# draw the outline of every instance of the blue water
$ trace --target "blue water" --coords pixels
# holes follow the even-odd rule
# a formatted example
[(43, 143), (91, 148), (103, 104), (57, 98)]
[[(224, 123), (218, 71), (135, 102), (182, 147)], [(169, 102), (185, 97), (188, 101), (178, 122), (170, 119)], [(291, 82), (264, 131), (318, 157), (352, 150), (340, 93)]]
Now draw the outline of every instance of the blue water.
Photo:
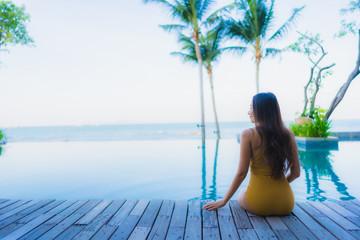
[[(221, 123), (222, 140), (215, 141), (214, 126), (208, 125), (205, 152), (200, 146), (201, 142), (200, 129), (194, 124), (153, 124), (68, 127), (33, 127), (4, 129), (9, 141), (2, 148), (0, 159), (0, 198), (15, 198), (38, 199), (52, 198), (57, 199), (73, 199), (104, 198), (111, 199), (126, 198), (149, 199), (159, 198), (166, 199), (218, 199), (224, 196), (235, 174), (239, 161), (240, 147), (236, 140), (236, 135), (252, 124), (242, 122), (238, 123)], [(339, 150), (308, 152), (299, 151), (301, 166), (301, 176), (291, 184), (297, 201), (349, 200), (360, 197), (360, 183), (357, 179), (360, 166), (358, 159), (358, 152), (360, 141), (350, 141), (348, 142), (339, 142)], [(360, 121), (334, 122), (334, 131), (360, 131)], [(244, 181), (240, 188), (245, 188), (249, 180), (249, 175)]]
[[(8, 141), (11, 142), (34, 142), (65, 141), (117, 141), (140, 140), (187, 140), (200, 138), (201, 130), (195, 123), (173, 123), (169, 124), (137, 124), (115, 125), (85, 126), (67, 126), (45, 127), (22, 127), (3, 129)], [(237, 134), (246, 128), (254, 126), (249, 122), (228, 122), (224, 123), (220, 123), (221, 139), (235, 139)], [(332, 124), (332, 131), (360, 131), (360, 120), (334, 120)], [(215, 128), (215, 124), (211, 123), (206, 126), (206, 139), (216, 139)]]

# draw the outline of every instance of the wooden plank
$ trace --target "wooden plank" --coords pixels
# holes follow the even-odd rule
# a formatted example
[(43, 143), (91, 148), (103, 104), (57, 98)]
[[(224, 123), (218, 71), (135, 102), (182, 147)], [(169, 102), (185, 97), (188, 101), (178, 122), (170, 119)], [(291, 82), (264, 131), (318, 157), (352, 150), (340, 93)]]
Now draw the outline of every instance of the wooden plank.
[(148, 227), (136, 227), (128, 239), (131, 240), (137, 240), (146, 239), (148, 234), (149, 234), (150, 230), (150, 228)]
[(52, 202), (56, 200), (40, 200), (38, 203), (34, 204), (27, 208), (26, 208), (23, 210), (15, 214), (21, 216), (25, 216), (31, 213), (32, 213), (37, 210), (46, 206)]
[[(13, 217), (20, 217), (20, 219), (16, 221), (16, 220), (12, 223), (9, 225), (5, 227), (0, 230), (0, 238), (6, 236), (10, 233), (20, 228), (27, 223), (48, 211), (53, 208), (65, 201), (54, 201), (49, 204), (46, 204), (43, 206), (22, 218), (21, 219), (21, 215), (16, 214), (11, 217), (6, 219), (5, 221), (12, 218)], [(43, 203), (39, 202), (44, 205), (44, 201)]]
[(115, 200), (101, 213), (94, 219), (78, 234), (73, 238), (76, 239), (89, 239), (110, 219), (117, 211), (122, 206), (125, 201), (126, 200)]
[[(151, 230), (151, 228), (154, 223), (157, 216), (162, 203), (162, 200), (152, 200), (146, 209), (144, 213), (136, 227), (129, 237), (129, 239), (135, 239), (133, 240), (142, 239), (146, 239)], [(144, 238), (142, 237), (145, 236)]]
[(36, 211), (35, 211), (28, 215), (22, 218), (17, 221), (18, 224), (25, 224), (32, 220), (33, 219), (51, 210), (64, 203), (66, 201), (64, 200), (56, 200), (50, 203), (45, 206), (42, 207)]
[(118, 226), (116, 230), (113, 234), (110, 239), (113, 240), (125, 240), (129, 238), (137, 224), (138, 223), (141, 216), (133, 215), (128, 215), (122, 223)]
[(347, 209), (338, 204), (337, 203), (328, 201), (329, 202), (324, 202), (324, 204), (339, 214), (343, 216), (350, 221), (359, 227), (360, 227), (360, 217)]
[(53, 214), (43, 214), (34, 219), (30, 221), (26, 224), (21, 225), (21, 227), (7, 235), (3, 238), (2, 239), (10, 240), (13, 239), (17, 239), (21, 237), (32, 230), (33, 229), (37, 227), (55, 215)]
[(268, 216), (270, 217), (266, 217), (266, 219), (268, 223), (277, 237), (279, 239), (283, 239), (285, 240), (290, 239), (297, 239), (295, 236), (288, 228), (279, 216)]
[(173, 211), (174, 205), (174, 201), (166, 200), (164, 200), (159, 212), (159, 213), (154, 224), (151, 229), (150, 233), (147, 239), (161, 240), (165, 239), (168, 229)]
[(206, 228), (203, 228), (203, 239), (210, 240), (218, 240), (222, 239), (220, 237), (219, 228), (208, 227), (204, 227)]
[(188, 203), (188, 213), (185, 230), (185, 238), (188, 239), (197, 239), (201, 240), (202, 238), (201, 214), (201, 207), (200, 200), (190, 200)]
[[(215, 210), (211, 211), (205, 210), (201, 209), (202, 213), (203, 230), (202, 228), (203, 239), (216, 240), (220, 240), (220, 232), (217, 215), (217, 211)], [(203, 204), (200, 206), (203, 206), (208, 203), (214, 201), (207, 200), (205, 200), (201, 202)]]
[(153, 224), (158, 214), (160, 208), (162, 204), (162, 200), (152, 200), (149, 204), (139, 222), (137, 226), (140, 227), (151, 227)]
[(238, 229), (238, 233), (241, 240), (254, 240), (259, 239), (257, 235), (255, 230), (253, 229)]
[(263, 217), (257, 216), (252, 216), (248, 218), (250, 218), (250, 221), (259, 238), (262, 239), (277, 239), (276, 235), (275, 234), (267, 223), (265, 219)]
[(4, 203), (5, 202), (10, 200), (8, 199), (0, 199), (0, 204)]
[(80, 232), (84, 229), (86, 225), (72, 225), (69, 227), (54, 239), (58, 240), (67, 240), (72, 239)]
[[(17, 208), (14, 209), (9, 212), (2, 215), (0, 215), (5, 217), (8, 214), (12, 215), (8, 217), (0, 222), (0, 227), (1, 229), (0, 234), (0, 238), (15, 230), (21, 226), (17, 226), (16, 221), (33, 212), (45, 205), (49, 204), (49, 203), (54, 200), (45, 200), (39, 201), (41, 200), (35, 200), (22, 205)], [(16, 213), (12, 214), (15, 210)]]
[(87, 202), (86, 200), (81, 200), (79, 201), (67, 201), (64, 203), (48, 212), (47, 214), (54, 214), (54, 217), (50, 219), (43, 224), (32, 230), (20, 238), (21, 239), (23, 240), (28, 239), (36, 239), (51, 229), (66, 218)]
[(346, 230), (360, 230), (359, 226), (357, 226), (339, 214), (335, 211), (320, 202), (311, 202), (311, 205), (321, 212), (327, 216), (333, 221)]
[(344, 207), (354, 213), (358, 216), (360, 216), (360, 206), (359, 206), (354, 203), (350, 201), (340, 201), (336, 202), (341, 206)]
[(220, 231), (221, 239), (239, 239), (238, 233), (235, 224), (229, 205), (229, 203), (227, 203), (224, 207), (217, 209), (219, 226)]
[(92, 200), (90, 201), (89, 201), (74, 212), (54, 227), (39, 238), (40, 239), (44, 240), (51, 239), (55, 238), (65, 231), (68, 228), (92, 209), (101, 202), (99, 201), (101, 200)]
[[(320, 225), (309, 215), (296, 204), (295, 205), (293, 211), (292, 211), (295, 216), (319, 239), (322, 239), (335, 240), (336, 238), (324, 228)], [(289, 227), (294, 228), (296, 228), (289, 225), (288, 224)], [(306, 235), (306, 232), (302, 232), (305, 233)]]
[(335, 202), (334, 202), (327, 201), (322, 203), (324, 204), (328, 207), (345, 217), (358, 217), (357, 215), (344, 207)]
[(101, 202), (94, 208), (90, 211), (84, 216), (75, 223), (75, 225), (86, 225), (88, 224), (97, 216), (107, 207), (111, 204), (112, 200), (104, 200)]
[(0, 214), (3, 214), (4, 212), (2, 209), (11, 205), (15, 203), (21, 201), (19, 200), (9, 200), (0, 204)]
[(78, 218), (78, 220), (73, 223), (65, 230), (59, 235), (55, 238), (58, 240), (63, 240), (72, 239), (87, 226), (85, 225), (100, 213), (98, 212), (102, 212), (104, 209), (104, 207), (109, 206), (107, 205), (113, 201), (109, 200), (102, 200), (104, 201), (99, 200), (95, 200), (94, 205), (94, 207), (90, 207), (85, 210), (84, 209), (84, 213), (82, 217)]
[[(311, 205), (307, 203), (298, 203), (299, 206), (313, 218), (329, 231), (335, 236), (339, 239), (355, 239), (350, 234), (334, 222), (332, 221), (322, 213)], [(306, 226), (310, 226), (307, 223)]]
[(59, 223), (72, 214), (81, 207), (85, 205), (88, 201), (89, 200), (78, 200), (80, 201), (76, 201), (73, 205), (72, 203), (69, 207), (63, 209), (63, 211), (60, 211), (58, 212), (59, 209), (55, 209), (52, 211), (49, 212), (51, 213), (54, 211), (56, 214), (57, 215), (46, 222), (47, 225), (55, 225)]
[(137, 202), (137, 200), (130, 199), (132, 200), (127, 200), (119, 210), (111, 219), (106, 225), (113, 226), (119, 226), (123, 221), (129, 214), (133, 209)]
[[(38, 200), (35, 200), (28, 202), (19, 206), (18, 207), (11, 210), (1, 215), (0, 216), (0, 228), (1, 228), (10, 224), (8, 220), (4, 221), (4, 219), (6, 219), (10, 217), (12, 217), (12, 215), (14, 215), (33, 205), (37, 204), (40, 201)], [(15, 220), (13, 221), (17, 221), (16, 217), (15, 215)], [(6, 225), (5, 223), (6, 221)]]
[(0, 210), (0, 218), (3, 214), (7, 213), (12, 210), (17, 208), (22, 205), (27, 203), (31, 201), (29, 200), (22, 200), (18, 201), (16, 200), (15, 202), (4, 207)]
[(290, 215), (286, 216), (280, 217), (287, 226), (295, 235), (298, 239), (317, 239), (313, 233), (295, 216), (294, 215)]
[(134, 208), (130, 213), (119, 226), (111, 237), (110, 239), (114, 239), (118, 240), (120, 239), (124, 240), (128, 238), (133, 231), (136, 225), (139, 221), (150, 201), (146, 200), (139, 200), (139, 201)]
[(350, 201), (357, 205), (360, 206), (360, 201), (356, 199)]
[(115, 232), (118, 227), (119, 226), (115, 226), (105, 225), (90, 239), (93, 240), (98, 240), (109, 239), (114, 232)]
[(170, 223), (170, 224), (166, 238), (168, 240), (175, 240), (182, 239), (184, 238), (186, 221), (188, 208), (186, 200), (177, 200), (176, 202), (175, 200), (175, 205), (172, 217)]
[[(204, 209), (200, 210), (202, 211), (203, 221), (202, 219), (203, 224), (203, 228), (219, 228), (217, 217), (217, 212), (215, 211), (202, 210)], [(202, 206), (208, 203), (209, 202), (214, 202), (212, 201), (202, 201)], [(205, 239), (205, 236), (204, 237)]]
[[(14, 239), (20, 238), (21, 236), (26, 235), (26, 234), (45, 222), (46, 221), (54, 216), (58, 213), (62, 211), (70, 206), (76, 202), (71, 200), (69, 200), (65, 202), (63, 201), (56, 201), (48, 205), (54, 205), (54, 208), (53, 208), (45, 213), (31, 220), (26, 223), (22, 224), (22, 226), (15, 231), (8, 235), (9, 239), (13, 238)], [(61, 203), (58, 205), (54, 204), (56, 203)]]
[(349, 231), (349, 232), (354, 238), (359, 239), (360, 239), (360, 231), (358, 230), (352, 230), (354, 231)]
[[(251, 229), (253, 228), (251, 224), (248, 216), (245, 210), (241, 207), (237, 201), (238, 200), (230, 200), (230, 208), (232, 212), (234, 219), (235, 225), (236, 223), (236, 228), (241, 229)], [(251, 232), (250, 230), (249, 232)]]

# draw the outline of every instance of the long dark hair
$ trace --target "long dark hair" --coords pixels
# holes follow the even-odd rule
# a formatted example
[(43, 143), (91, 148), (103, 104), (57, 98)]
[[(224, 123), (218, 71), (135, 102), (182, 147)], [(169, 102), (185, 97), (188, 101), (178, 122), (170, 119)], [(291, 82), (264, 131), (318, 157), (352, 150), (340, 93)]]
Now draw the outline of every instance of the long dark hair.
[(265, 144), (265, 150), (264, 155), (268, 160), (272, 166), (272, 177), (276, 179), (282, 178), (289, 168), (293, 163), (291, 139), (291, 135), (289, 131), (285, 126), (282, 120), (278, 101), (273, 93), (267, 92), (269, 93), (260, 93), (255, 95), (252, 102), (254, 115), (256, 124), (256, 129), (260, 135), (261, 139), (261, 145)]

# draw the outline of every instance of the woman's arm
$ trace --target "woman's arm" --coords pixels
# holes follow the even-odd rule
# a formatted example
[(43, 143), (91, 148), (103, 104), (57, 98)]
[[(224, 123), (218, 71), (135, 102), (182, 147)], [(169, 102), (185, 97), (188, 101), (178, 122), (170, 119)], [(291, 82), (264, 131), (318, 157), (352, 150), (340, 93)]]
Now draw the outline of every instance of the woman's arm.
[(300, 176), (300, 164), (298, 152), (296, 141), (293, 133), (289, 128), (289, 132), (291, 133), (291, 143), (293, 154), (292, 152), (293, 159), (293, 163), (290, 168), (290, 174), (289, 172), (286, 176), (287, 181), (290, 183), (294, 180)]
[(203, 209), (208, 210), (214, 210), (221, 207), (225, 206), (226, 204), (231, 198), (237, 190), (243, 181), (246, 177), (248, 170), (250, 162), (251, 154), (251, 148), (252, 130), (248, 129), (242, 132), (240, 143), (240, 159), (238, 169), (232, 182), (229, 189), (228, 190), (223, 199), (219, 200), (215, 202), (209, 203), (203, 206)]

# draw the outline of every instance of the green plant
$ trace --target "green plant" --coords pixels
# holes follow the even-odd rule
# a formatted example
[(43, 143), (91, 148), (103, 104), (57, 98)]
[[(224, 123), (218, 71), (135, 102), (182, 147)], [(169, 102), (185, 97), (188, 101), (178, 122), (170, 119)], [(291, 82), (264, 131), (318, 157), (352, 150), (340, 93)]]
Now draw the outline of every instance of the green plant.
[(23, 45), (32, 45), (34, 41), (28, 34), (27, 28), (27, 24), (30, 20), (30, 16), (26, 13), (25, 14), (25, 9), (24, 5), (20, 6), (16, 6), (12, 1), (0, 1), (0, 44), (1, 50), (7, 50), (3, 48), (6, 48), (9, 44), (14, 45), (18, 44)]
[(304, 122), (300, 124), (290, 123), (289, 127), (293, 132), (295, 136), (304, 137), (323, 137), (325, 138), (331, 135), (331, 132), (329, 131), (331, 127), (331, 121), (326, 120), (325, 117), (327, 110), (315, 108), (313, 113), (312, 120), (307, 122)]
[(1, 129), (0, 132), (0, 141), (3, 137), (3, 135)]

